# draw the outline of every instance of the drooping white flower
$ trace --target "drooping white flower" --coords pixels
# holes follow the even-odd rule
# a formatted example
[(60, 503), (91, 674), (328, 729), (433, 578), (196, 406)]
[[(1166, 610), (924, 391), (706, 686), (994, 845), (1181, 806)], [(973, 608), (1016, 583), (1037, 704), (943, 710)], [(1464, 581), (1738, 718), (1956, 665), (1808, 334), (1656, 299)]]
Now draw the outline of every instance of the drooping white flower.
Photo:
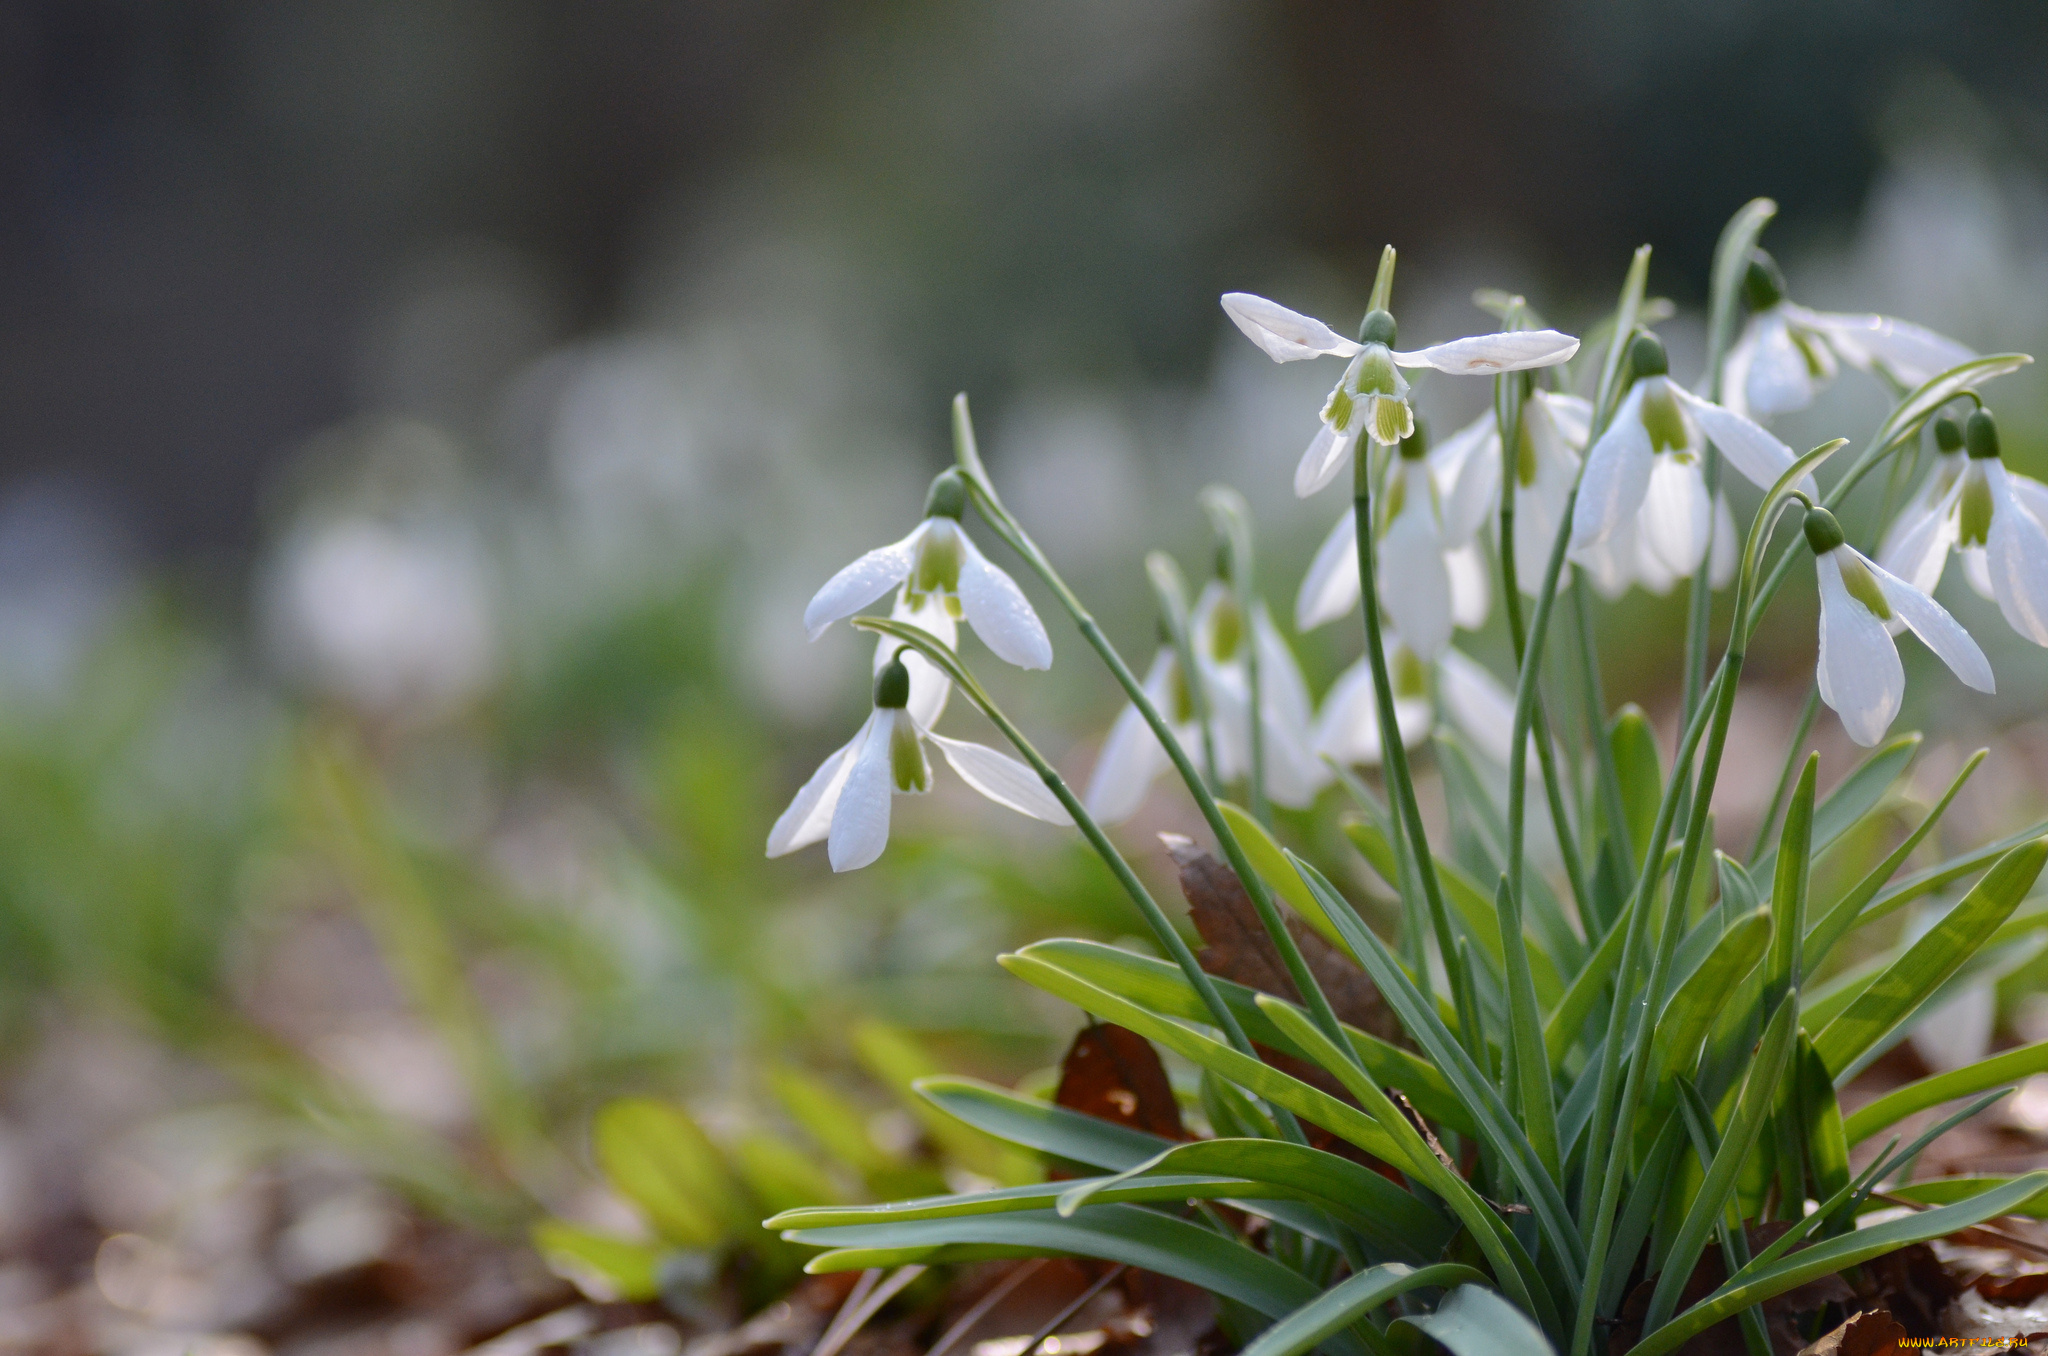
[(1836, 711), (1851, 739), (1866, 747), (1878, 744), (1901, 707), (1905, 677), (1893, 637), (1902, 629), (1911, 629), (1966, 685), (1988, 694), (1996, 688), (1989, 662), (1969, 634), (1929, 596), (1848, 546), (1838, 522), (1826, 509), (1808, 511), (1803, 530), (1815, 555), (1820, 601), (1818, 685), (1821, 698)]
[(1020, 762), (985, 746), (935, 735), (913, 715), (913, 675), (900, 656), (890, 656), (876, 677), (874, 709), (852, 740), (828, 757), (775, 823), (767, 840), (767, 856), (778, 857), (825, 838), (833, 871), (855, 870), (876, 860), (887, 845), (893, 795), (922, 793), (930, 790), (932, 777), (926, 746), (935, 745), (962, 780), (995, 803), (1053, 824), (1071, 825), (1071, 817), (1036, 773)]
[(1895, 383), (1910, 389), (1977, 355), (1965, 346), (1918, 325), (1880, 315), (1818, 312), (1787, 301), (1783, 276), (1769, 254), (1758, 249), (1749, 266), (1744, 291), (1752, 313), (1723, 365), (1722, 399), (1730, 410), (1759, 420), (1806, 408), (1844, 363), (1863, 371), (1889, 375)]
[[(1435, 663), (1435, 691), (1432, 695), (1431, 667), (1390, 631), (1383, 638), (1394, 697), (1395, 718), (1404, 746), (1414, 748), (1432, 731), (1439, 703), (1447, 717), (1483, 755), (1505, 767), (1513, 739), (1514, 697), (1489, 671), (1456, 649), (1446, 649)], [(1343, 671), (1326, 695), (1315, 723), (1314, 751), (1340, 763), (1378, 766), (1385, 752), (1375, 687), (1368, 654)]]
[(1256, 603), (1248, 626), (1232, 589), (1222, 581), (1210, 581), (1191, 612), (1191, 641), (1212, 720), (1219, 777), (1228, 782), (1248, 775), (1251, 767), (1251, 698), (1248, 660), (1253, 644), (1257, 647), (1260, 693), (1259, 712), (1266, 791), (1274, 803), (1291, 808), (1306, 808), (1330, 777), (1309, 747), (1314, 708), (1295, 656), (1280, 635), (1263, 603)]
[(951, 469), (934, 480), (923, 521), (904, 539), (867, 553), (835, 574), (817, 593), (806, 608), (804, 623), (813, 641), (834, 621), (858, 612), (900, 584), (903, 602), (913, 611), (922, 612), (935, 600), (952, 619), (964, 619), (998, 657), (1025, 669), (1048, 669), (1053, 656), (1046, 630), (1020, 588), (1005, 572), (986, 560), (958, 522), (965, 506), (965, 485)]
[[(1667, 595), (1681, 578), (1648, 544), (1647, 504), (1633, 519), (1627, 520), (1603, 542), (1574, 554), (1601, 595), (1612, 602), (1637, 585), (1657, 596)], [(1707, 565), (1710, 588), (1720, 590), (1733, 581), (1739, 560), (1740, 539), (1726, 495), (1717, 494), (1714, 503), (1714, 530)]]
[(1357, 343), (1343, 338), (1321, 322), (1251, 293), (1225, 293), (1221, 304), (1236, 326), (1278, 363), (1328, 355), (1351, 360), (1320, 414), (1322, 426), (1298, 465), (1295, 478), (1296, 493), (1304, 498), (1329, 484), (1345, 466), (1361, 435), (1383, 446), (1396, 446), (1413, 431), (1413, 416), (1407, 400), (1409, 385), (1398, 369), (1427, 367), (1453, 374), (1481, 375), (1553, 365), (1566, 361), (1578, 350), (1578, 340), (1553, 330), (1511, 331), (1468, 337), (1416, 351), (1395, 352), (1396, 325), (1390, 313), (1378, 309), (1365, 316)]
[[(1486, 455), (1490, 413), (1426, 452), (1419, 431), (1403, 441), (1380, 502), (1382, 524), (1376, 540), (1376, 564), (1382, 610), (1427, 661), (1444, 647), (1454, 626), (1472, 630), (1483, 624), (1490, 604), (1490, 582), (1477, 535), (1498, 490), (1499, 457)], [(1303, 579), (1296, 600), (1296, 627), (1309, 630), (1352, 611), (1359, 599), (1355, 509), (1347, 511), (1323, 542)]]
[(1574, 509), (1572, 549), (1581, 560), (1633, 519), (1644, 548), (1675, 576), (1690, 576), (1699, 568), (1707, 552), (1715, 509), (1706, 489), (1701, 460), (1709, 438), (1733, 468), (1766, 489), (1796, 460), (1789, 447), (1747, 418), (1690, 393), (1670, 379), (1662, 344), (1651, 334), (1636, 338), (1629, 358), (1636, 377), (1608, 427), (1588, 452)]
[(2048, 646), (2048, 485), (2007, 471), (2001, 460), (1995, 420), (1988, 410), (1973, 411), (1958, 440), (1952, 420), (1937, 421), (1936, 436), (1940, 453), (1925, 482), (1887, 534), (1879, 555), (1886, 568), (1928, 593), (1938, 584), (1951, 548), (1961, 557), (1966, 578), (1979, 596), (1995, 600), (2011, 628), (2037, 644)]
[[(1137, 812), (1154, 781), (1172, 765), (1168, 755), (1135, 703), (1127, 703), (1112, 725), (1099, 751), (1083, 803), (1100, 824), (1118, 823)], [(1145, 694), (1166, 719), (1184, 750), (1196, 751), (1201, 737), (1188, 677), (1183, 672), (1172, 646), (1161, 646), (1142, 681)]]

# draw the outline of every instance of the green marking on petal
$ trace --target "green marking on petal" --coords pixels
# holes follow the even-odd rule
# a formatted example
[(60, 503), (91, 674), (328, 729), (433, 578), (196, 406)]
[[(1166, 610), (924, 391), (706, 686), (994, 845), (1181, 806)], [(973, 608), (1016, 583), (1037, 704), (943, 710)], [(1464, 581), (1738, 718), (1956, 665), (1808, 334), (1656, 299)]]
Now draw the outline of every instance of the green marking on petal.
[(963, 552), (958, 528), (950, 518), (936, 518), (921, 539), (909, 586), (910, 600), (915, 607), (928, 595), (939, 594), (946, 598), (950, 610), (958, 608), (957, 595)]
[(1397, 648), (1393, 657), (1391, 678), (1396, 698), (1422, 698), (1428, 696), (1428, 677), (1427, 668), (1415, 653), (1404, 645)]
[(1340, 384), (1331, 394), (1321, 414), (1322, 421), (1340, 433), (1347, 432), (1356, 410), (1355, 403), (1349, 392)]
[(1845, 552), (1838, 552), (1836, 558), (1845, 587), (1849, 594), (1881, 621), (1889, 621), (1894, 614), (1874, 576), (1861, 560)]
[(889, 755), (894, 789), (900, 793), (922, 793), (929, 790), (931, 778), (930, 768), (913, 722), (906, 716), (899, 716), (891, 722)]
[(1691, 441), (1683, 412), (1668, 383), (1659, 381), (1645, 391), (1640, 406), (1641, 422), (1650, 436), (1653, 451), (1676, 451), (1689, 449)]
[(1414, 427), (1412, 412), (1404, 399), (1376, 395), (1370, 397), (1371, 435), (1374, 442), (1389, 446), (1396, 446), (1413, 433)]
[(1354, 378), (1350, 385), (1360, 395), (1398, 396), (1402, 394), (1403, 381), (1388, 349), (1379, 345), (1371, 345), (1361, 354), (1354, 367)]
[(1169, 701), (1173, 723), (1183, 725), (1193, 720), (1195, 714), (1193, 698), (1187, 679), (1178, 662), (1174, 662), (1169, 669)]
[(1816, 349), (1818, 338), (1809, 332), (1794, 326), (1787, 326), (1788, 335), (1804, 360), (1809, 376), (1817, 381), (1830, 375), (1824, 361)]
[(1967, 468), (1958, 505), (1958, 544), (1966, 549), (1986, 545), (1994, 511), (1994, 503), (1987, 476), (1974, 460)]
[(1218, 602), (1212, 612), (1208, 639), (1211, 656), (1217, 663), (1226, 663), (1235, 658), (1243, 637), (1243, 620), (1234, 598), (1226, 594)]
[(1525, 487), (1533, 486), (1536, 482), (1539, 462), (1537, 449), (1529, 417), (1525, 414), (1518, 424), (1515, 468), (1516, 482)]

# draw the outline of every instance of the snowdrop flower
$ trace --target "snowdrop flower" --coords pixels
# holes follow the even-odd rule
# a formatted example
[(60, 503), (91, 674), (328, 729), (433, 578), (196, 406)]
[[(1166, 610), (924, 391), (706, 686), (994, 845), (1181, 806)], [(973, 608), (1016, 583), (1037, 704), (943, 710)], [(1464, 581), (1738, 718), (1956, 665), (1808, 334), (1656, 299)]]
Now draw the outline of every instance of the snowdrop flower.
[[(1137, 812), (1155, 779), (1171, 765), (1169, 756), (1136, 705), (1128, 702), (1115, 720), (1099, 752), (1084, 799), (1088, 811), (1100, 824), (1119, 823)], [(1194, 721), (1195, 710), (1188, 679), (1172, 646), (1162, 645), (1142, 681), (1146, 695), (1167, 720), (1183, 749), (1197, 749), (1201, 733)]]
[(1923, 591), (1931, 592), (1940, 579), (1950, 548), (1962, 558), (1966, 578), (1980, 596), (1996, 601), (2011, 628), (2037, 644), (2048, 646), (2048, 488), (2037, 480), (2008, 472), (2002, 464), (1995, 420), (1988, 410), (1973, 411), (1962, 431), (1963, 454), (1956, 453), (1953, 421), (1939, 420), (1935, 433), (1941, 453), (1923, 486), (1889, 532), (1879, 555), (1885, 566)]
[[(1609, 601), (1617, 600), (1636, 585), (1659, 597), (1669, 593), (1681, 577), (1650, 547), (1647, 506), (1632, 519), (1625, 520), (1603, 543), (1574, 553), (1598, 592)], [(1707, 567), (1710, 587), (1718, 591), (1733, 581), (1738, 563), (1741, 541), (1726, 495), (1716, 495), (1714, 503), (1714, 529)]]
[(1836, 518), (1825, 509), (1813, 508), (1806, 513), (1803, 531), (1815, 555), (1820, 601), (1818, 684), (1821, 697), (1838, 714), (1851, 738), (1866, 748), (1880, 742), (1904, 699), (1904, 675), (1893, 637), (1908, 627), (1967, 685), (1981, 692), (1994, 692), (1994, 680), (1987, 658), (1966, 631), (1924, 592), (1887, 571), (1848, 545)]
[(1251, 762), (1250, 646), (1256, 645), (1259, 664), (1261, 726), (1266, 787), (1272, 801), (1288, 808), (1306, 808), (1328, 779), (1327, 771), (1309, 749), (1314, 707), (1297, 663), (1262, 603), (1256, 605), (1248, 628), (1232, 588), (1222, 581), (1208, 583), (1191, 614), (1192, 646), (1211, 714), (1219, 775), (1226, 782), (1249, 774)]
[(1413, 431), (1413, 415), (1407, 400), (1409, 385), (1398, 369), (1428, 367), (1454, 374), (1490, 374), (1552, 365), (1566, 361), (1578, 350), (1578, 340), (1553, 330), (1511, 331), (1468, 337), (1416, 351), (1395, 352), (1397, 328), (1391, 313), (1375, 309), (1364, 318), (1358, 343), (1342, 338), (1322, 322), (1253, 294), (1225, 293), (1221, 305), (1239, 329), (1278, 363), (1329, 355), (1351, 359), (1324, 407), (1321, 428), (1296, 469), (1296, 494), (1304, 498), (1329, 484), (1342, 469), (1361, 435), (1382, 446), (1395, 447)]
[(1806, 408), (1819, 390), (1834, 378), (1841, 362), (1867, 372), (1882, 372), (1904, 387), (1916, 387), (1941, 372), (1970, 360), (1975, 354), (1961, 344), (1909, 322), (1872, 314), (1845, 314), (1812, 311), (1786, 300), (1784, 277), (1769, 254), (1758, 249), (1750, 262), (1744, 292), (1752, 313), (1724, 365), (1722, 397), (1730, 411), (1759, 419)]
[[(1515, 561), (1518, 589), (1533, 598), (1540, 591), (1554, 540), (1562, 525), (1565, 507), (1578, 475), (1581, 452), (1587, 444), (1592, 416), (1591, 403), (1581, 397), (1538, 391), (1531, 392), (1523, 403), (1514, 465)], [(1498, 433), (1496, 428), (1490, 449), (1498, 458)], [(1561, 582), (1568, 582), (1569, 574), (1561, 575)]]
[(852, 615), (900, 584), (902, 601), (912, 610), (923, 612), (934, 601), (953, 619), (964, 619), (998, 657), (1025, 669), (1048, 669), (1053, 655), (1045, 628), (1018, 586), (1006, 573), (986, 560), (958, 522), (966, 506), (966, 485), (957, 471), (950, 469), (935, 478), (927, 499), (925, 519), (905, 539), (869, 552), (836, 573), (808, 604), (803, 621), (813, 641), (834, 621)]
[[(1403, 440), (1381, 503), (1385, 515), (1376, 546), (1382, 609), (1425, 660), (1433, 659), (1448, 641), (1453, 626), (1474, 630), (1484, 623), (1490, 603), (1488, 571), (1476, 538), (1497, 493), (1500, 471), (1497, 434), (1490, 433), (1494, 416), (1487, 414), (1426, 453), (1420, 431)], [(1296, 600), (1296, 628), (1307, 630), (1349, 613), (1360, 601), (1355, 510), (1348, 510), (1323, 542), (1302, 581)]]
[(882, 665), (874, 684), (874, 710), (851, 741), (828, 757), (773, 826), (767, 842), (767, 855), (773, 859), (825, 838), (833, 871), (858, 870), (877, 859), (887, 844), (893, 795), (925, 793), (933, 779), (925, 746), (936, 745), (949, 765), (969, 786), (999, 804), (1053, 824), (1067, 825), (1073, 822), (1058, 800), (1030, 768), (990, 748), (936, 735), (919, 723), (912, 711), (912, 674), (899, 652)]
[[(1436, 691), (1432, 699), (1430, 667), (1392, 633), (1385, 635), (1387, 663), (1394, 690), (1395, 719), (1404, 747), (1414, 748), (1433, 729), (1438, 701), (1453, 724), (1486, 756), (1505, 767), (1512, 743), (1514, 703), (1512, 694), (1485, 668), (1453, 648), (1444, 651), (1435, 665)], [(1336, 762), (1377, 766), (1385, 753), (1369, 654), (1343, 672), (1326, 695), (1315, 725), (1314, 751)]]
[(1662, 343), (1646, 332), (1635, 339), (1630, 358), (1635, 379), (1608, 427), (1588, 453), (1574, 510), (1572, 546), (1578, 556), (1603, 543), (1641, 511), (1638, 529), (1643, 544), (1673, 576), (1690, 576), (1699, 568), (1707, 552), (1714, 511), (1700, 466), (1706, 440), (1711, 439), (1732, 467), (1766, 489), (1796, 460), (1788, 447), (1752, 421), (1690, 393), (1670, 380)]

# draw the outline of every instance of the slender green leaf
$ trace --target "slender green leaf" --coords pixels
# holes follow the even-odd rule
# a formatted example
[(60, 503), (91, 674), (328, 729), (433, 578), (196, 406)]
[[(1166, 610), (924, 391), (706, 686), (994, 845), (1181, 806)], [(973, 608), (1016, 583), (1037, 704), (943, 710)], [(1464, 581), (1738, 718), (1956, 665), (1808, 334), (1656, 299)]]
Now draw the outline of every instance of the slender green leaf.
[(1628, 703), (1615, 714), (1608, 735), (1627, 819), (1628, 840), (1634, 850), (1634, 868), (1639, 871), (1651, 840), (1663, 790), (1664, 773), (1653, 727), (1640, 707)]
[(1624, 374), (1628, 353), (1643, 304), (1651, 247), (1646, 244), (1636, 250), (1625, 278), (1594, 396), (1594, 416), (1592, 432), (1595, 437), (1604, 430), (1625, 391)]
[(1387, 1263), (1350, 1276), (1307, 1305), (1274, 1325), (1241, 1352), (1241, 1356), (1299, 1356), (1401, 1295), (1420, 1288), (1456, 1286), (1468, 1282), (1485, 1282), (1485, 1276), (1472, 1268), (1449, 1262), (1417, 1269), (1398, 1263)]
[[(1515, 1075), (1512, 1088), (1523, 1125), (1538, 1160), (1553, 1180), (1564, 1180), (1552, 1074), (1544, 1044), (1541, 1020), (1524, 952), (1509, 956), (1507, 987), (1508, 1040), (1514, 1056)], [(1515, 930), (1515, 911), (1507, 877), (1501, 877), (1496, 894), (1496, 908), (1505, 935)]]
[(1014, 953), (999, 957), (999, 963), (1022, 979), (1103, 1018), (1123, 1026), (1228, 1079), (1260, 1097), (1308, 1119), (1378, 1158), (1398, 1162), (1400, 1151), (1384, 1130), (1367, 1115), (1314, 1087), (1204, 1035), (1094, 985), (1034, 954)]
[(1844, 1129), (1848, 1142), (1853, 1145), (1926, 1108), (2048, 1071), (2048, 1041), (2040, 1041), (1955, 1070), (1933, 1075), (1905, 1085), (1859, 1108), (1845, 1120)]
[(1711, 952), (1670, 998), (1653, 1028), (1652, 1088), (1670, 1086), (1662, 1081), (1670, 1074), (1690, 1076), (1697, 1063), (1702, 1042), (1745, 978), (1764, 955), (1771, 936), (1771, 918), (1768, 909), (1757, 908), (1736, 920), (1720, 937)]
[(613, 1102), (600, 1111), (593, 1125), (593, 1145), (597, 1160), (611, 1186), (638, 1208), (661, 1237), (678, 1247), (705, 1248), (716, 1246), (732, 1232), (753, 1228), (755, 1213), (742, 1202), (721, 1153), (683, 1109), (650, 1099), (631, 1098)]
[(614, 1296), (621, 1300), (639, 1302), (654, 1299), (660, 1292), (658, 1274), (665, 1247), (602, 1235), (553, 1219), (544, 1219), (533, 1225), (530, 1233), (533, 1246), (552, 1269), (575, 1280), (593, 1294)]
[[(1886, 1194), (1900, 1200), (1931, 1206), (1942, 1206), (1974, 1200), (1984, 1193), (2019, 1180), (2013, 1177), (1990, 1175), (1969, 1175), (1940, 1178), (1932, 1178), (1892, 1187)], [(2026, 1216), (2048, 1220), (2048, 1179), (2043, 1179), (2034, 1193), (1994, 1213)], [(1881, 1208), (1887, 1203), (1875, 1200), (1867, 1209)]]
[[(1051, 1210), (905, 1222), (790, 1230), (791, 1241), (827, 1248), (935, 1248), (951, 1244), (993, 1245), (1101, 1258), (1174, 1277), (1218, 1294), (1274, 1319), (1283, 1318), (1318, 1297), (1320, 1287), (1242, 1242), (1187, 1221), (1132, 1205), (1102, 1205), (1070, 1220)], [(1364, 1349), (1356, 1339), (1341, 1334), (1329, 1340), (1334, 1349), (1356, 1353)]]
[(1720, 388), (1724, 357), (1734, 341), (1740, 317), (1742, 295), (1749, 266), (1762, 231), (1778, 211), (1775, 201), (1761, 196), (1745, 204), (1730, 219), (1718, 240), (1711, 273), (1708, 335), (1711, 369), (1706, 397), (1717, 402), (1723, 400)]
[(1957, 881), (1981, 870), (2012, 849), (2048, 833), (2048, 820), (2006, 838), (1952, 858), (1910, 876), (1881, 892), (1851, 924), (1851, 929), (1879, 919), (1920, 898), (1936, 892)]
[(1239, 841), (1253, 867), (1270, 888), (1327, 941), (1341, 950), (1346, 950), (1343, 940), (1312, 895), (1288, 866), (1283, 852), (1266, 827), (1242, 808), (1227, 800), (1218, 800), (1218, 807)]
[(1597, 1034), (1589, 1030), (1589, 1020), (1620, 963), (1624, 948), (1626, 928), (1617, 925), (1609, 928), (1584, 965), (1572, 980), (1546, 1022), (1545, 1043), (1553, 1068), (1561, 1066), (1567, 1053), (1581, 1036)]
[(1831, 1072), (1838, 1075), (1908, 1016), (1988, 940), (1993, 932), (2010, 916), (2034, 882), (2048, 856), (2048, 840), (2036, 840), (2006, 853), (1956, 907), (1924, 934), (1820, 1031), (1813, 1044)]
[(935, 1111), (929, 1104), (914, 1093), (914, 1085), (921, 1079), (943, 1073), (936, 1060), (908, 1033), (876, 1020), (860, 1022), (851, 1033), (855, 1053), (866, 1068), (891, 1087), (923, 1124), (928, 1135), (958, 1162), (985, 1177), (1006, 1184), (1028, 1183), (1040, 1175), (1036, 1162), (998, 1141)]
[(946, 1114), (991, 1136), (1071, 1162), (1120, 1172), (1152, 1158), (1173, 1141), (969, 1078), (937, 1076), (919, 1079), (913, 1087), (918, 1095)]
[(1714, 854), (1724, 910), (1729, 915), (1745, 915), (1762, 905), (1762, 899), (1747, 869), (1738, 861), (1717, 850)]
[(1764, 992), (1766, 1002), (1775, 1005), (1782, 996), (1798, 986), (1802, 943), (1805, 933), (1806, 901), (1816, 815), (1814, 805), (1819, 757), (1816, 752), (1807, 758), (1786, 811), (1778, 847), (1772, 897), (1773, 930), (1767, 959)]
[(1644, 1324), (1647, 1330), (1659, 1325), (1674, 1311), (1683, 1286), (1736, 1187), (1737, 1176), (1756, 1143), (1773, 1103), (1798, 1032), (1797, 1005), (1788, 998), (1777, 1006), (1742, 1089), (1736, 1109), (1699, 1192), (1694, 1199), (1664, 1259)]
[(2015, 371), (2033, 361), (2029, 355), (2014, 353), (1985, 356), (1968, 361), (1935, 376), (1907, 396), (1885, 420), (1871, 440), (1871, 448), (1881, 450), (1909, 439), (1942, 405), (1996, 377)]
[(1806, 1164), (1813, 1174), (1810, 1194), (1824, 1201), (1847, 1186), (1851, 1179), (1849, 1143), (1832, 1079), (1809, 1038), (1802, 1032), (1799, 1036), (1794, 1074), (1797, 1110), (1804, 1132)]
[(1458, 1356), (1555, 1356), (1555, 1350), (1543, 1332), (1523, 1313), (1492, 1290), (1466, 1283), (1451, 1292), (1433, 1313), (1398, 1317), (1391, 1326), (1406, 1325), (1420, 1330)]
[[(1507, 824), (1473, 761), (1467, 745), (1452, 729), (1440, 729), (1433, 738), (1449, 798), (1467, 810), (1477, 844), (1495, 875), (1507, 872)], [(1555, 894), (1541, 875), (1527, 874), (1522, 882), (1527, 902), (1526, 926), (1531, 934), (1526, 951), (1532, 958), (1539, 953), (1558, 970), (1575, 968), (1584, 955), (1584, 943), (1573, 930)], [(1490, 898), (1481, 894), (1488, 910), (1493, 907)]]
[(1666, 1324), (1648, 1333), (1626, 1356), (1662, 1356), (1729, 1315), (1823, 1276), (1838, 1272), (1902, 1247), (1938, 1238), (2012, 1211), (2039, 1193), (2048, 1193), (2048, 1171), (2017, 1178), (1955, 1204), (1886, 1222), (1813, 1245), (1731, 1281)]
[[(1021, 947), (1020, 954), (1040, 958), (1161, 1015), (1196, 1022), (1207, 1022), (1208, 1010), (1176, 965), (1099, 943), (1074, 939), (1053, 939)], [(1347, 1025), (1346, 1035), (1360, 1059), (1380, 1082), (1403, 1089), (1425, 1117), (1462, 1135), (1474, 1134), (1474, 1124), (1447, 1080), (1432, 1064), (1411, 1052)], [(1272, 1023), (1259, 1006), (1257, 991), (1219, 978), (1215, 986), (1251, 1040), (1306, 1058)]]
[(2048, 937), (2034, 936), (2000, 946), (2000, 934), (2012, 925), (2008, 923), (1915, 1007), (1885, 1036), (1852, 1060), (1836, 1077), (1844, 1083), (1856, 1077), (1924, 1022), (1933, 1018), (1942, 1008), (1971, 988), (1995, 984), (2009, 974), (2022, 969), (2048, 948)]

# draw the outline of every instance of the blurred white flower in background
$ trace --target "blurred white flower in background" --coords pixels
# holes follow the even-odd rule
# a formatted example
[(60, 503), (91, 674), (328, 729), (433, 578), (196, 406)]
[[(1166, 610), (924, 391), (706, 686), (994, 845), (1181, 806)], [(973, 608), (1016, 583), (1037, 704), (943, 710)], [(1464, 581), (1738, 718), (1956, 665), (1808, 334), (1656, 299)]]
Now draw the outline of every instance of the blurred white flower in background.
[(471, 531), (457, 520), (430, 517), (408, 521), (351, 513), (301, 523), (289, 536), (280, 553), (268, 601), (276, 643), (288, 669), (319, 690), (374, 716), (426, 719), (445, 714), (486, 689), (495, 674), (497, 631), (488, 565)]

